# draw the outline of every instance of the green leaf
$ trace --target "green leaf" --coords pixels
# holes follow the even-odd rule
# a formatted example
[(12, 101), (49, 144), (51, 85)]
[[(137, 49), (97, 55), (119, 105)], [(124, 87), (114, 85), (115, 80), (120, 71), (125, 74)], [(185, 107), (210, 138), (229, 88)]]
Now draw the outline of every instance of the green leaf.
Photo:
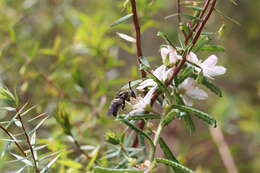
[(149, 72), (149, 74), (150, 74), (152, 79), (158, 84), (159, 89), (165, 93), (167, 97), (170, 101), (170, 103), (172, 99), (171, 94), (167, 87), (166, 88), (165, 84), (160, 81), (153, 73)]
[(148, 60), (145, 56), (141, 56), (140, 58), (139, 56), (139, 59), (144, 66), (150, 68), (151, 67)]
[(162, 122), (162, 126), (166, 126), (171, 123), (171, 122), (174, 118), (175, 116), (176, 118), (176, 114), (178, 114), (177, 110), (176, 109), (172, 109), (171, 111), (167, 113), (167, 114)]
[(175, 168), (183, 172), (184, 173), (193, 173), (193, 171), (186, 167), (178, 163), (171, 161), (167, 159), (157, 158), (155, 158), (155, 160), (157, 163), (161, 163)]
[(210, 41), (209, 40), (208, 36), (204, 35), (201, 35), (198, 40), (194, 47), (193, 46), (192, 51), (196, 53), (197, 52), (206, 44)]
[(184, 116), (184, 120), (187, 127), (189, 128), (190, 132), (194, 132), (196, 130), (195, 125), (192, 118), (191, 117), (187, 112)]
[(59, 160), (58, 162), (59, 164), (67, 166), (74, 169), (81, 169), (82, 167), (83, 166), (79, 163), (75, 161), (70, 160), (66, 159), (68, 160)]
[(94, 173), (143, 173), (143, 172), (142, 170), (132, 169), (117, 169), (107, 168), (99, 167), (95, 167), (94, 169)]
[[(190, 132), (194, 132), (196, 130), (195, 125), (191, 117), (188, 113), (184, 112), (186, 113), (181, 112), (179, 113), (180, 117), (184, 117), (184, 119), (186, 126), (190, 131)], [(175, 97), (174, 97), (176, 102), (178, 103), (176, 104), (184, 105), (184, 103), (181, 97), (177, 92), (175, 89), (174, 93)]]
[[(179, 163), (175, 156), (174, 155), (171, 151), (170, 149), (166, 143), (163, 139), (164, 138), (160, 138), (159, 141), (160, 146), (163, 151), (164, 154), (167, 159), (177, 163)], [(175, 172), (176, 173), (180, 173), (183, 171), (178, 171), (178, 169), (176, 169), (176, 168), (172, 166), (172, 168)]]
[(241, 24), (239, 22), (232, 18), (224, 14), (222, 14), (224, 13), (219, 10), (215, 8), (214, 10), (219, 14), (228, 20), (237, 25), (241, 26)]
[(157, 35), (158, 36), (162, 37), (164, 39), (166, 43), (170, 45), (174, 48), (175, 48), (175, 47), (171, 41), (166, 34), (162, 32), (158, 32)]
[[(202, 84), (205, 86), (215, 94), (220, 97), (222, 97), (222, 91), (216, 86), (206, 78), (204, 77), (201, 83)], [(197, 77), (198, 76), (194, 74), (193, 73), (192, 78), (196, 79)]]
[(188, 66), (182, 70), (181, 71), (177, 78), (175, 78), (175, 84), (177, 88), (178, 86), (178, 85), (182, 83), (186, 78), (191, 76), (193, 73), (193, 68), (189, 66)]
[(237, 2), (234, 0), (229, 0), (230, 2), (237, 6), (238, 6)]
[(153, 143), (153, 141), (149, 136), (148, 134), (147, 134), (142, 130), (137, 127), (133, 124), (127, 120), (123, 119), (119, 120), (121, 121), (131, 128), (138, 133), (148, 139), (148, 141), (154, 149), (154, 147), (155, 147)]
[(184, 6), (187, 8), (191, 8), (193, 10), (198, 11), (202, 11), (202, 8), (201, 7), (193, 6), (187, 5), (189, 6)]
[(93, 166), (98, 156), (100, 148), (101, 147), (97, 146), (94, 151), (93, 151), (91, 155), (92, 155), (92, 157), (88, 164), (86, 168), (88, 170)]
[(225, 51), (225, 48), (223, 46), (217, 45), (205, 45), (201, 47), (200, 51), (223, 51), (221, 52)]
[[(186, 18), (190, 20), (194, 20), (199, 21), (200, 19), (194, 16), (192, 16), (188, 14), (182, 14), (181, 12), (180, 16)], [(174, 17), (176, 17), (180, 14), (177, 13), (174, 13), (174, 14), (169, 15), (164, 18), (167, 19)]]
[(127, 15), (123, 17), (122, 17), (111, 24), (110, 27), (113, 27), (126, 21), (132, 17), (134, 15), (132, 13)]
[(47, 172), (48, 169), (57, 161), (60, 156), (59, 155), (57, 156), (52, 160), (42, 169), (40, 173), (44, 173)]
[(199, 118), (208, 123), (208, 124), (214, 126), (212, 127), (216, 127), (217, 125), (216, 119), (215, 119), (208, 114), (194, 108), (182, 105), (173, 105), (170, 107), (177, 109), (178, 109), (185, 112), (192, 113), (198, 117)]
[(216, 86), (208, 80), (205, 78), (204, 79), (202, 82), (202, 84), (206, 86), (208, 88), (214, 93), (220, 97), (222, 97), (222, 91)]
[(128, 117), (128, 120), (142, 120), (155, 119), (159, 119), (162, 117), (160, 115), (156, 114), (143, 114), (139, 115), (133, 115)]

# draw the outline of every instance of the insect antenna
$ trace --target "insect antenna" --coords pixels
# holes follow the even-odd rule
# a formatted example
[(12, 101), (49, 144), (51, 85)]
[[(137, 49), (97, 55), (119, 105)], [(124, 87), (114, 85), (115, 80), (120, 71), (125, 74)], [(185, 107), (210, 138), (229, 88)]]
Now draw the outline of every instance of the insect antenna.
[(129, 88), (131, 92), (131, 96), (135, 98), (136, 98), (135, 92), (133, 91), (131, 85), (131, 81), (129, 81)]

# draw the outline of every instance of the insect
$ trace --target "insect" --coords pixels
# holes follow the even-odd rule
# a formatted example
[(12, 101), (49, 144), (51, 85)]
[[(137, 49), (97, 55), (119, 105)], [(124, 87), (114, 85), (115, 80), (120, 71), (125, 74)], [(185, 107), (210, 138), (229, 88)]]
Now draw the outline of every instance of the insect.
[(130, 99), (131, 97), (136, 98), (135, 92), (132, 90), (130, 82), (129, 83), (129, 90), (124, 90), (119, 92), (117, 95), (112, 101), (109, 107), (108, 114), (109, 115), (117, 116), (119, 109), (122, 109), (122, 111), (125, 107), (125, 101), (130, 101)]

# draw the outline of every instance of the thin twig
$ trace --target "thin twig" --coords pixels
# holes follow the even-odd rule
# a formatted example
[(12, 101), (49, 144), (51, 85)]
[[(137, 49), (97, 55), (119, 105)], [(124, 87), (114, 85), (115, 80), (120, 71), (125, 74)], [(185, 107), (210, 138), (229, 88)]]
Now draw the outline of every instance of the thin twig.
[(210, 132), (213, 139), (217, 146), (222, 160), (228, 172), (229, 173), (238, 173), (238, 170), (235, 164), (234, 158), (233, 158), (228, 145), (226, 141), (225, 140), (222, 130), (218, 127), (216, 128), (210, 128)]
[(33, 148), (30, 141), (29, 135), (28, 135), (24, 126), (24, 124), (21, 117), (20, 111), (17, 109), (16, 110), (18, 117), (19, 120), (21, 124), (22, 129), (26, 138), (26, 140), (27, 142), (32, 155), (33, 163), (34, 161), (35, 172), (38, 173), (39, 173), (38, 167), (37, 166), (37, 162), (35, 157)]
[[(143, 56), (141, 44), (141, 34), (139, 21), (137, 11), (136, 5), (136, 1), (135, 0), (131, 0), (131, 5), (133, 16), (133, 22), (136, 34), (136, 45), (137, 61), (139, 66), (141, 64), (140, 57)], [(133, 147), (137, 147), (138, 143), (138, 135), (136, 135), (133, 145)], [(146, 76), (146, 72), (143, 70), (141, 70), (141, 74), (142, 78), (145, 78)], [(144, 122), (142, 119), (140, 122), (141, 126), (139, 126), (143, 128), (145, 123)]]
[(201, 24), (199, 29), (198, 30), (195, 34), (193, 41), (192, 40), (193, 45), (195, 45), (204, 27), (211, 15), (214, 10), (216, 4), (216, 0), (213, 0), (213, 1), (210, 8), (208, 13), (203, 20)]
[(92, 158), (86, 153), (85, 152), (85, 151), (81, 149), (81, 146), (77, 140), (73, 135), (70, 135), (70, 136), (73, 140), (73, 141), (79, 152), (81, 152), (86, 158), (90, 160)]
[(22, 147), (20, 146), (18, 142), (16, 142), (16, 139), (12, 136), (10, 132), (1, 125), (0, 124), (0, 128), (13, 140), (14, 140), (14, 142), (18, 148), (25, 157), (27, 156), (25, 152), (24, 152)]
[(208, 0), (204, 3), (203, 8), (199, 16), (199, 20), (196, 24), (196, 26), (195, 24), (192, 30), (186, 38), (185, 40), (185, 44), (187, 44), (189, 40), (192, 36), (195, 31), (196, 31), (199, 26), (203, 16), (204, 16), (205, 12), (206, 12), (211, 0)]
[[(135, 0), (131, 0), (131, 5), (133, 16), (133, 21), (136, 34), (136, 43), (137, 59), (138, 65), (140, 65), (141, 64), (140, 57), (144, 55), (142, 54), (141, 39), (141, 34), (139, 21), (137, 11), (136, 5), (136, 1)], [(142, 78), (145, 78), (146, 76), (146, 72), (143, 70), (141, 70), (141, 74)]]

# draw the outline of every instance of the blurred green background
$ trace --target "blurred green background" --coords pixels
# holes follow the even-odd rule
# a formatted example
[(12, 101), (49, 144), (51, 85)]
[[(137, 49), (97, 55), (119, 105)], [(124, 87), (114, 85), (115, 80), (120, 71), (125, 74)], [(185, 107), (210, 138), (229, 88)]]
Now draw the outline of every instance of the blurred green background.
[[(69, 0), (0, 0), (0, 84), (7, 87), (12, 91), (16, 90), (23, 103), (27, 102), (31, 105), (38, 105), (34, 113), (46, 112), (51, 115), (59, 103), (63, 103), (71, 114), (74, 131), (81, 142), (89, 145), (104, 144), (104, 133), (110, 129), (119, 129), (121, 125), (106, 114), (109, 103), (120, 87), (129, 81), (139, 78), (139, 73), (136, 66), (135, 51), (134, 45), (127, 43), (116, 35), (116, 31), (134, 36), (133, 29), (131, 22), (111, 28), (109, 25), (129, 11), (123, 8), (124, 0), (89, 0), (85, 1)], [(208, 101), (204, 101), (196, 106), (216, 117), (231, 151), (239, 172), (256, 173), (260, 171), (260, 84), (260, 59), (259, 55), (260, 41), (260, 1), (238, 1), (238, 7), (229, 1), (219, 0), (217, 6), (220, 11), (238, 21), (240, 26), (215, 13), (205, 29), (217, 33), (213, 41), (225, 46), (225, 52), (217, 54), (221, 64), (227, 68), (227, 72), (224, 76), (218, 77), (215, 81), (224, 93), (223, 99), (212, 95)], [(218, 149), (211, 136), (207, 126), (196, 120), (197, 131), (191, 135), (181, 123), (172, 125), (163, 132), (173, 151), (184, 164), (198, 172), (217, 173), (227, 172), (219, 154)], [(163, 19), (168, 15), (176, 12), (176, 1), (164, 0), (138, 0), (139, 15), (141, 19), (142, 39), (144, 54), (155, 66), (161, 63), (159, 51), (160, 45), (165, 42), (156, 35), (159, 30), (168, 34), (172, 40), (177, 41), (177, 18)], [(48, 150), (55, 152), (66, 145), (64, 137), (54, 118), (50, 118), (44, 125), (39, 134), (42, 143), (52, 144)], [(1, 159), (0, 164), (0, 172), (4, 172), (9, 166)], [(200, 55), (205, 58), (213, 52), (206, 52)], [(5, 142), (0, 142), (1, 149)]]

